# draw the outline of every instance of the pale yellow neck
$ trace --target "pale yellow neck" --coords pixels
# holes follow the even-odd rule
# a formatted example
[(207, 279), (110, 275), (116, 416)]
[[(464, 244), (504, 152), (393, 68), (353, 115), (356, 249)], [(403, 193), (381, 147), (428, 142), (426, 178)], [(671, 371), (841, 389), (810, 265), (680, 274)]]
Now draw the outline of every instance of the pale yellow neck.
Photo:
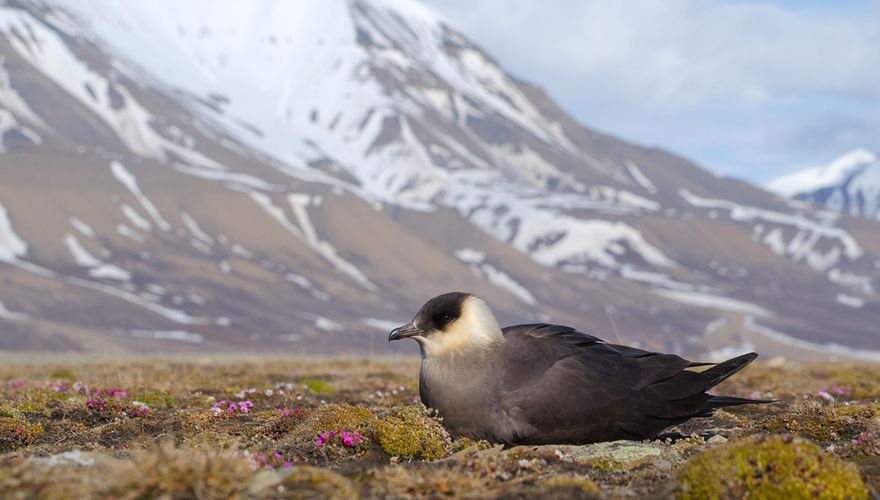
[(472, 296), (466, 299), (462, 306), (461, 315), (443, 331), (420, 340), (425, 357), (479, 357), (485, 355), (486, 350), (495, 348), (504, 341), (500, 326), (486, 303), (482, 299)]

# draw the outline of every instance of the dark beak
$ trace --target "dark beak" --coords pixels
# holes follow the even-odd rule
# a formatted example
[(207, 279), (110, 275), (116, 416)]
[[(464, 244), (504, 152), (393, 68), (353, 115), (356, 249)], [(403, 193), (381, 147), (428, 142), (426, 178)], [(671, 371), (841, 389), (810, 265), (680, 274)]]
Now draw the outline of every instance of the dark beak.
[(400, 327), (396, 328), (390, 332), (388, 339), (390, 341), (412, 337), (417, 336), (421, 334), (421, 330), (411, 323), (409, 323)]

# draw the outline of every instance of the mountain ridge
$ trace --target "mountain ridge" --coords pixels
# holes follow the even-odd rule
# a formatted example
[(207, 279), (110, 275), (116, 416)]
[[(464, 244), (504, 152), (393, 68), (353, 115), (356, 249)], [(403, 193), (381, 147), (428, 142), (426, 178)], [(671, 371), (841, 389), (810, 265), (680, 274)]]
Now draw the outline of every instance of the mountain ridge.
[(774, 180), (767, 185), (770, 190), (793, 199), (820, 204), (855, 217), (880, 218), (880, 159), (877, 154), (865, 149), (855, 149), (834, 160), (828, 165), (801, 170)]
[[(4, 347), (65, 346), (82, 349), (287, 349), (331, 352), (340, 345), (355, 351), (375, 348), (384, 328), (406, 318), (426, 297), (455, 288), (485, 295), (504, 321), (550, 321), (570, 324), (612, 338), (611, 315), (629, 343), (699, 353), (730, 345), (760, 345), (782, 353), (798, 342), (806, 356), (833, 342), (860, 349), (880, 349), (880, 338), (871, 326), (880, 311), (874, 287), (880, 244), (869, 226), (772, 195), (742, 182), (722, 178), (659, 148), (638, 146), (579, 125), (536, 86), (508, 76), (491, 56), (412, 1), (266, 3), (280, 10), (264, 24), (252, 4), (191, 2), (170, 13), (149, 2), (35, 1), (10, 3), (0, 8), (4, 76), (0, 104), (6, 113), (0, 197), (9, 222), (0, 217), (0, 272), (11, 285), (0, 291), (0, 304), (28, 319), (2, 319)], [(138, 50), (141, 40), (150, 39), (153, 51)]]

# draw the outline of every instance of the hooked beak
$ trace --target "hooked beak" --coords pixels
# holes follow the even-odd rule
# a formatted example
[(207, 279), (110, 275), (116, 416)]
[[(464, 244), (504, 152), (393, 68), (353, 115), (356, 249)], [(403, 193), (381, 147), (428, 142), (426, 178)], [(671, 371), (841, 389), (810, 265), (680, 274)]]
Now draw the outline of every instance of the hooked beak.
[(414, 325), (411, 321), (410, 323), (394, 329), (390, 333), (388, 338), (389, 342), (395, 340), (407, 338), (417, 336), (421, 334), (421, 330)]

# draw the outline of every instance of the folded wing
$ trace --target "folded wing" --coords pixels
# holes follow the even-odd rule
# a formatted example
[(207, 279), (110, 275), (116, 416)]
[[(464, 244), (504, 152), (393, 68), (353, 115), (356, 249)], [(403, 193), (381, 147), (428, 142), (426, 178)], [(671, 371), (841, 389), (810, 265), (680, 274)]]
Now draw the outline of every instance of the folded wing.
[(561, 325), (534, 324), (509, 327), (503, 330), (506, 340), (504, 386), (495, 404), (499, 415), (494, 433), (496, 439), (513, 444), (534, 444), (560, 442), (584, 443), (614, 439), (642, 439), (654, 437), (664, 429), (694, 417), (711, 415), (715, 408), (762, 401), (714, 397), (705, 392), (741, 369), (757, 357), (754, 353), (746, 354), (699, 371), (694, 369), (712, 364), (691, 362), (679, 356), (606, 343), (595, 337)]

